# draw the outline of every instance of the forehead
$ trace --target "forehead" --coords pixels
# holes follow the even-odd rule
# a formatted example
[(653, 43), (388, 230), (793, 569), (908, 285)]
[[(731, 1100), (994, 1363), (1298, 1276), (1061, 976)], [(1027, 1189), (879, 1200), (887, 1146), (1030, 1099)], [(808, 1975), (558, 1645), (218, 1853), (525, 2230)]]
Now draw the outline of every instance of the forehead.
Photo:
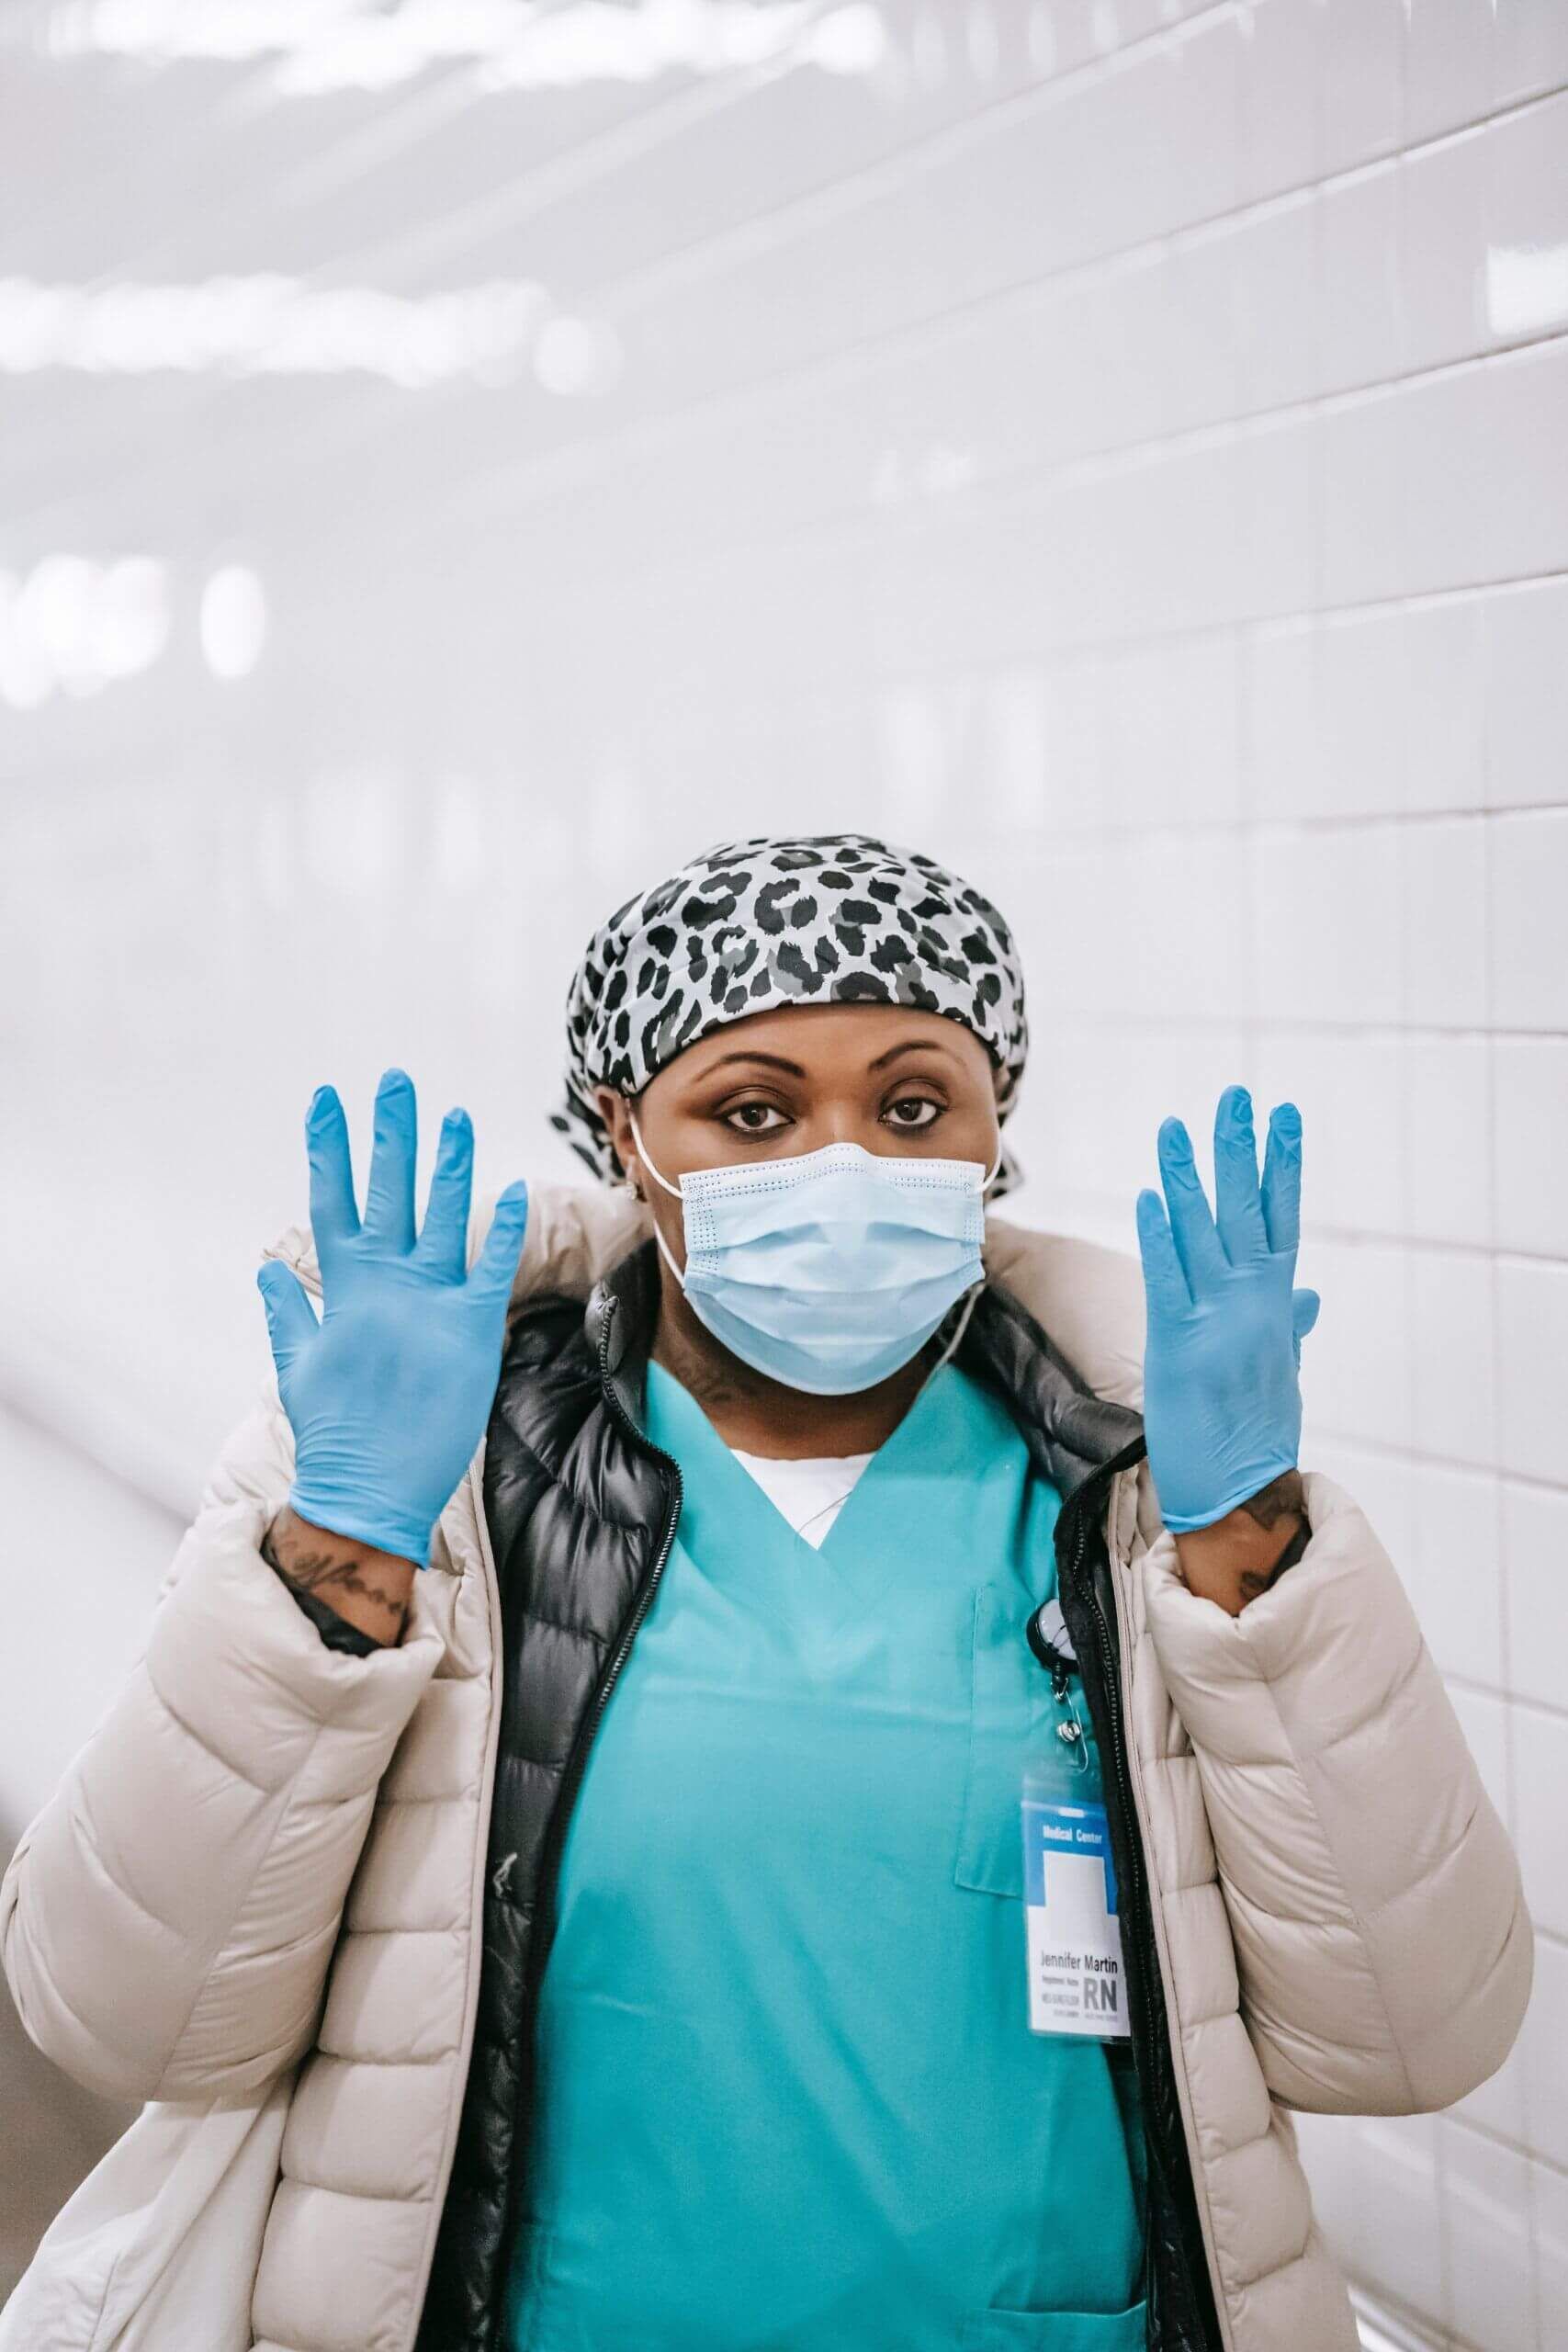
[(897, 1046), (929, 1045), (976, 1077), (986, 1079), (993, 1066), (987, 1047), (970, 1028), (952, 1017), (911, 1008), (876, 1003), (833, 1003), (771, 1009), (730, 1022), (688, 1046), (654, 1077), (653, 1087), (668, 1077), (676, 1082), (699, 1080), (716, 1065), (745, 1054), (778, 1056), (815, 1075), (851, 1075)]

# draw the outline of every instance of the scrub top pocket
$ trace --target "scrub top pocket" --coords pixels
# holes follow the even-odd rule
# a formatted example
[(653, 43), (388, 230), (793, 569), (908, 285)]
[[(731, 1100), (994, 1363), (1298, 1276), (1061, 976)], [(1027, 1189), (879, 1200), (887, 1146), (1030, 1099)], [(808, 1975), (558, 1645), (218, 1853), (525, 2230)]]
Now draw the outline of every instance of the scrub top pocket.
[(1023, 1900), (1023, 1871), (1021, 1804), (1022, 1767), (1032, 1749), (1051, 1744), (1062, 1716), (1052, 1691), (1050, 1678), (1029, 1647), (1025, 1627), (1032, 1603), (1016, 1585), (989, 1582), (976, 1588), (973, 1600), (968, 1751), (953, 1877), (960, 1887)]
[(1146, 2300), (1142, 2300), (1120, 2312), (1109, 2313), (1065, 2311), (1032, 2312), (1001, 2309), (975, 2310), (964, 2314), (956, 2352), (1145, 2352), (1147, 2319)]

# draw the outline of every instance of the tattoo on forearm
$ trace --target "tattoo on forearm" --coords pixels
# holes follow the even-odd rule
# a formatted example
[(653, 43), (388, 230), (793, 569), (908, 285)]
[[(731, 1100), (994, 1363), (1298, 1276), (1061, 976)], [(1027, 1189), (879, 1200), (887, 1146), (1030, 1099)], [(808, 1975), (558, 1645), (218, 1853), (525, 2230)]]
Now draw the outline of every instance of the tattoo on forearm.
[(281, 1556), (275, 1541), (275, 1525), (269, 1525), (262, 1540), (262, 1555), (288, 1585), (333, 1603), (333, 1590), (355, 1593), (384, 1611), (390, 1625), (401, 1625), (407, 1602), (377, 1581), (374, 1572), (364, 1573), (364, 1562), (310, 1549), (307, 1544), (291, 1546), (287, 1561)]
[(1266, 1570), (1244, 1570), (1239, 1579), (1243, 1605), (1270, 1589), (1283, 1572), (1300, 1559), (1306, 1548), (1311, 1532), (1303, 1515), (1297, 1530), (1271, 1567)]
[(1293, 1468), (1281, 1475), (1239, 1506), (1262, 1527), (1269, 1530), (1286, 1516), (1299, 1516), (1304, 1513), (1304, 1495), (1300, 1470)]

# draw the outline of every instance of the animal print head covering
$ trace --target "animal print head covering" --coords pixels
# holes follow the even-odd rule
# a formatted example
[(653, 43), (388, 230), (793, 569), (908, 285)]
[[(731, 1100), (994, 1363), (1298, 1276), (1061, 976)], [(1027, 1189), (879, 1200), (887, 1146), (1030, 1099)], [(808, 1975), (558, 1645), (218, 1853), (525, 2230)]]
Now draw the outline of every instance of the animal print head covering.
[[(1028, 1048), (1022, 974), (1010, 929), (986, 898), (931, 859), (863, 834), (783, 838), (754, 837), (713, 845), (664, 881), (627, 901), (594, 933), (568, 990), (566, 1099), (550, 1122), (593, 1173), (613, 1183), (623, 1172), (592, 1095), (599, 1083), (633, 1096), (692, 1042), (753, 1012), (813, 1002), (887, 1002), (947, 1015), (979, 1036), (998, 1069), (998, 1114), (1004, 1121), (1014, 1103)], [(1004, 1148), (993, 1193), (1009, 1190), (1021, 1172)]]

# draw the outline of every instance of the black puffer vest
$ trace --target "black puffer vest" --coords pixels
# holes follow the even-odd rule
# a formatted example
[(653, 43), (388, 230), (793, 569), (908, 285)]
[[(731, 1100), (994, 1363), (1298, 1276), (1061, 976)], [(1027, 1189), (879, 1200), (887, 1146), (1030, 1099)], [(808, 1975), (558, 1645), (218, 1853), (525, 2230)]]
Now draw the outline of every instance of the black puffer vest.
[[(565, 1828), (592, 1738), (662, 1571), (681, 1504), (679, 1465), (641, 1439), (637, 1418), (660, 1295), (656, 1246), (649, 1240), (620, 1261), (588, 1301), (535, 1300), (513, 1325), (488, 1429), (483, 1498), (502, 1595), (504, 1690), (492, 1809), (479, 2014), (459, 2135), (418, 2339), (418, 2352), (505, 2352), (502, 2303), (510, 2248), (525, 2203), (536, 1995), (552, 1934), (555, 1879)], [(1110, 1476), (1143, 1457), (1142, 1419), (1093, 1394), (1018, 1301), (994, 1283), (979, 1295), (956, 1360), (999, 1393), (1064, 1502), (1055, 1531), (1059, 1598), (1104, 1764), (1136, 2067), (1148, 2154), (1147, 2345), (1163, 2352), (1221, 2352), (1175, 2076), (1120, 1708), (1116, 1616), (1103, 1525)]]

